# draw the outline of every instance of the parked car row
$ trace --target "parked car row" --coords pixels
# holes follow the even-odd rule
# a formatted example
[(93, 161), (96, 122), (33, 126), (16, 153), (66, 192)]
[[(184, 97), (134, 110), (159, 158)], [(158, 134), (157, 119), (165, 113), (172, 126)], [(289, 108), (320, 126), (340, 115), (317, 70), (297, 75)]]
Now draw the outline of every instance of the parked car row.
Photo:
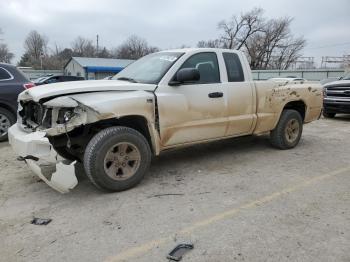
[(48, 76), (39, 78), (33, 81), (35, 84), (36, 85), (40, 85), (56, 83), (60, 82), (75, 81), (81, 81), (85, 79), (83, 77), (73, 76), (65, 76), (59, 75), (61, 76)]

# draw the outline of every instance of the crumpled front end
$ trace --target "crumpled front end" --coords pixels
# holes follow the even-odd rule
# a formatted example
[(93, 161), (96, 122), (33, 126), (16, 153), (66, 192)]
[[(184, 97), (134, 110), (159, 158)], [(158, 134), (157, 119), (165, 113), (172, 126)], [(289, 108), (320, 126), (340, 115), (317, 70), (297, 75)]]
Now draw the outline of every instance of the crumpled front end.
[[(17, 124), (9, 129), (9, 141), (14, 150), (40, 178), (53, 188), (63, 193), (67, 192), (76, 186), (77, 180), (75, 172), (76, 160), (83, 160), (85, 147), (94, 135), (102, 129), (112, 125), (117, 125), (123, 116), (144, 116), (149, 124), (150, 134), (155, 134), (154, 121), (154, 94), (144, 91), (113, 91), (72, 94), (54, 97), (48, 96), (38, 100), (30, 92), (24, 91), (19, 96)], [(46, 167), (53, 164), (55, 169), (48, 171)], [(152, 135), (152, 142), (158, 140)], [(156, 153), (159, 147), (155, 146)], [(62, 159), (60, 155), (66, 158)]]
[(39, 131), (28, 133), (24, 131), (20, 128), (19, 124), (16, 124), (9, 129), (9, 142), (15, 152), (19, 155), (20, 159), (24, 160), (33, 172), (52, 188), (62, 193), (67, 193), (77, 185), (78, 181), (75, 172), (75, 167), (76, 161), (70, 162), (60, 157), (49, 142), (45, 132)]

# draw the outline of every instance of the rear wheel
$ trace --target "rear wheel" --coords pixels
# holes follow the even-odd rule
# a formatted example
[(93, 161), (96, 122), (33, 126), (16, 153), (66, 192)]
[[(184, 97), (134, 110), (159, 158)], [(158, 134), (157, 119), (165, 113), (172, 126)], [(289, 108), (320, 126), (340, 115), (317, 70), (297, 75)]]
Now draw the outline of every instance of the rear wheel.
[(15, 115), (6, 109), (2, 108), (0, 108), (0, 142), (7, 140), (8, 136), (8, 129), (16, 122), (16, 118)]
[(336, 114), (337, 113), (331, 113), (323, 111), (323, 116), (326, 118), (334, 118)]
[(84, 166), (86, 173), (93, 184), (100, 188), (111, 191), (120, 191), (128, 189), (139, 183), (143, 178), (151, 162), (151, 151), (148, 143), (144, 136), (137, 131), (127, 127), (111, 127), (101, 131), (95, 135), (89, 143), (85, 151), (84, 158)]
[(299, 143), (302, 133), (303, 125), (303, 121), (301, 115), (295, 110), (289, 109), (283, 111), (279, 121), (275, 129), (271, 131), (270, 136), (270, 141), (273, 146), (280, 149), (288, 149), (293, 148)]

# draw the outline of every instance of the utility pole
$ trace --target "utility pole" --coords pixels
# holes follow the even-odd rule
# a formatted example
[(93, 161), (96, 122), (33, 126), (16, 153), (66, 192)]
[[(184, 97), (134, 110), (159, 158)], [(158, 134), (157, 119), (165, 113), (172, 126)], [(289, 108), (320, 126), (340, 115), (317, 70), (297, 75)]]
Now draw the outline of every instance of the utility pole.
[(41, 71), (43, 68), (43, 61), (44, 53), (42, 52), (40, 52), (40, 57)]
[(98, 58), (99, 46), (99, 36), (97, 33), (96, 38), (96, 55)]

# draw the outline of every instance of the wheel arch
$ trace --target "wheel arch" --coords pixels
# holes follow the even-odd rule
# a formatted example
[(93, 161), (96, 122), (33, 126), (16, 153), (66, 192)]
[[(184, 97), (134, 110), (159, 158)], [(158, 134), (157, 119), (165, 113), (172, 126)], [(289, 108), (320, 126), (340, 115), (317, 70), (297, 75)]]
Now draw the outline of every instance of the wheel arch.
[(291, 101), (287, 103), (286, 103), (281, 112), (281, 113), (286, 109), (293, 109), (297, 111), (301, 116), (304, 122), (306, 116), (307, 108), (306, 103), (302, 100), (297, 100), (295, 101)]
[(108, 127), (115, 126), (123, 126), (131, 128), (136, 130), (144, 136), (148, 142), (152, 152), (155, 156), (159, 154), (159, 136), (155, 128), (154, 124), (151, 123), (145, 116), (141, 115), (126, 115), (118, 118), (108, 119), (103, 120), (93, 123), (89, 124), (90, 128), (101, 130)]
[(157, 132), (154, 126), (145, 116), (139, 115), (127, 115), (129, 116), (124, 116), (117, 119), (118, 125), (127, 127), (132, 128), (136, 130), (146, 137), (145, 138), (148, 142), (153, 154), (158, 155), (159, 153), (159, 141), (158, 137)]
[(276, 128), (277, 125), (282, 115), (282, 112), (287, 109), (292, 109), (297, 111), (301, 115), (303, 122), (305, 119), (305, 118), (307, 111), (307, 107), (306, 103), (302, 100), (292, 100), (294, 101), (289, 101), (286, 103), (284, 105), (281, 109), (280, 111), (273, 127), (273, 129)]

